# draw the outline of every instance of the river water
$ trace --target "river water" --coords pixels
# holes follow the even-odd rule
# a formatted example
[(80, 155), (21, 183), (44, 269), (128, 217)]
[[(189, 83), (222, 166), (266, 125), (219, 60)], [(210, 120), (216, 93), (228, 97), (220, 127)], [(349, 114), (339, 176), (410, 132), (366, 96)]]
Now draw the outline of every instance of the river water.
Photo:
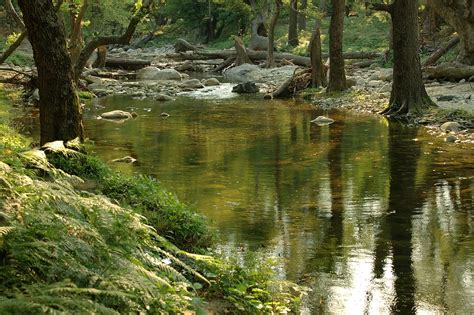
[[(135, 164), (112, 164), (116, 168), (127, 173), (149, 174), (158, 178), (183, 201), (190, 204), (209, 218), (220, 234), (219, 250), (225, 254), (242, 255), (250, 249), (263, 257), (275, 257), (280, 276), (311, 288), (303, 313), (358, 314), (420, 313), (435, 314), (447, 313), (466, 314), (474, 312), (474, 220), (474, 151), (472, 146), (446, 144), (428, 135), (425, 129), (408, 127), (388, 122), (382, 117), (360, 115), (335, 111), (318, 111), (308, 104), (291, 101), (263, 101), (244, 97), (215, 100), (192, 99), (183, 97), (168, 103), (119, 97), (110, 97), (94, 101), (95, 107), (86, 113), (86, 133), (94, 141), (96, 154), (107, 161), (129, 155), (139, 159)], [(135, 110), (140, 117), (120, 124), (94, 118), (98, 113), (112, 109)], [(336, 122), (329, 126), (317, 126), (309, 121), (322, 114), (332, 117)], [(163, 111), (169, 114), (167, 118), (160, 116)]]

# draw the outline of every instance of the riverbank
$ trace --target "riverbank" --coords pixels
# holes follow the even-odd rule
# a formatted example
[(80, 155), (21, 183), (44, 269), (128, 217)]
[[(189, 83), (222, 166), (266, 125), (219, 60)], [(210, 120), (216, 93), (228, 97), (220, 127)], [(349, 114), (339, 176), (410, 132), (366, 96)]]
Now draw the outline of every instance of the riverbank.
[(3, 282), (1, 287), (0, 310), (1, 314), (59, 312), (158, 313), (217, 312), (266, 313), (288, 311), (298, 304), (301, 292), (290, 289), (293, 285), (275, 280), (275, 274), (268, 262), (250, 258), (244, 264), (209, 256), (214, 236), (203, 217), (181, 203), (156, 180), (146, 176), (126, 176), (113, 171), (100, 161), (83, 153), (83, 147), (75, 142), (56, 142), (37, 149), (30, 149), (31, 140), (20, 135), (7, 125), (3, 103), (0, 125), (0, 253), (2, 259), (1, 278), (9, 280)]

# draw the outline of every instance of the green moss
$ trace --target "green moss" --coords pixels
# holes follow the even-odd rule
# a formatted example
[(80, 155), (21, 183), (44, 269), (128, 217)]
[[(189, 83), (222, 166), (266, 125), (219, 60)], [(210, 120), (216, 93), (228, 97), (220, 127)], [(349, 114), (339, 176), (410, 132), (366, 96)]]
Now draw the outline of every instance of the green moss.
[(84, 99), (92, 99), (96, 97), (95, 94), (89, 91), (81, 91), (83, 90), (79, 91), (78, 90), (78, 94), (79, 98)]

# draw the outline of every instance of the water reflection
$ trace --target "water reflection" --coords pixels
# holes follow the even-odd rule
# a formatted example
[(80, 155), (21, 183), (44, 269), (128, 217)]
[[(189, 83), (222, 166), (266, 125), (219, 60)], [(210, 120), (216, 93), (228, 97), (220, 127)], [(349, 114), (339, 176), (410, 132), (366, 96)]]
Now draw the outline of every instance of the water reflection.
[[(108, 110), (134, 108), (140, 115), (138, 119), (119, 125), (92, 119), (97, 112), (88, 112), (87, 135), (95, 141), (97, 154), (109, 160), (131, 154), (141, 162), (136, 165), (114, 165), (126, 173), (139, 172), (156, 176), (180, 197), (211, 218), (220, 231), (223, 241), (220, 247), (223, 252), (228, 252), (233, 248), (257, 250), (263, 255), (279, 257), (281, 275), (312, 287), (306, 312), (314, 313), (354, 314), (415, 313), (468, 313), (473, 309), (474, 291), (472, 284), (474, 248), (472, 234), (472, 211), (474, 203), (474, 160), (472, 147), (446, 145), (428, 137), (423, 131), (388, 123), (379, 118), (351, 115), (337, 112), (319, 113), (308, 105), (279, 102), (263, 102), (245, 98), (216, 101), (196, 100), (181, 98), (175, 102), (157, 104), (151, 101), (136, 101), (125, 98), (110, 98), (100, 101)], [(329, 115), (337, 121), (329, 126), (319, 127), (309, 122), (319, 114)], [(163, 110), (171, 115), (167, 120), (158, 116)]]

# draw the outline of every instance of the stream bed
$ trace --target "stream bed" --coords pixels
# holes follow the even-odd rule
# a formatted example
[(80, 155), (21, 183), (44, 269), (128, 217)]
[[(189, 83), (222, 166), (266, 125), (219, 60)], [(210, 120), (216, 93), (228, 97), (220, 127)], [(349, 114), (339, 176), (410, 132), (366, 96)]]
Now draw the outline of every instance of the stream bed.
[[(266, 101), (245, 97), (211, 100), (179, 97), (176, 101), (161, 103), (151, 100), (137, 100), (127, 97), (109, 97), (93, 100), (94, 106), (85, 113), (86, 135), (95, 142), (94, 150), (99, 157), (108, 161), (130, 155), (138, 160), (132, 164), (110, 164), (121, 172), (154, 175), (182, 200), (208, 217), (219, 232), (221, 241), (217, 249), (224, 254), (242, 257), (251, 249), (263, 257), (274, 257), (280, 276), (311, 288), (302, 313), (360, 314), (417, 313), (440, 314), (445, 313), (468, 314), (474, 310), (474, 220), (474, 151), (472, 145), (448, 144), (429, 135), (424, 128), (409, 127), (389, 122), (385, 118), (344, 112), (315, 110), (310, 104), (291, 101)], [(115, 109), (132, 110), (138, 113), (138, 118), (121, 123), (95, 119), (99, 113)], [(320, 115), (330, 116), (336, 122), (328, 126), (318, 126), (310, 121)], [(165, 111), (170, 117), (161, 117)]]

